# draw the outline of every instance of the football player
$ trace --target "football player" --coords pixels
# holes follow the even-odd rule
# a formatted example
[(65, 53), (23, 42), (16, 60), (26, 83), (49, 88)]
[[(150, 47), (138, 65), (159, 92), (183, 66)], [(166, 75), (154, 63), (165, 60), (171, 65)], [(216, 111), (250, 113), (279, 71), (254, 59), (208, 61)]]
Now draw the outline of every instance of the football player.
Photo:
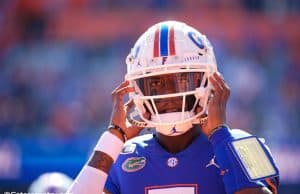
[[(124, 82), (119, 85), (112, 93), (113, 106), (110, 123), (107, 131), (103, 133), (96, 146), (93, 154), (72, 185), (69, 192), (76, 194), (96, 194), (103, 190), (104, 193), (123, 194), (177, 194), (181, 193), (190, 194), (253, 194), (277, 194), (279, 172), (268, 148), (261, 139), (242, 130), (232, 129), (226, 124), (226, 106), (230, 93), (230, 89), (220, 72), (218, 72), (212, 45), (205, 36), (192, 27), (178, 21), (165, 21), (157, 24), (149, 28), (137, 41), (126, 59), (127, 71)], [(154, 133), (138, 136), (142, 128), (154, 128)], [(129, 101), (124, 104), (123, 97), (129, 93)]]

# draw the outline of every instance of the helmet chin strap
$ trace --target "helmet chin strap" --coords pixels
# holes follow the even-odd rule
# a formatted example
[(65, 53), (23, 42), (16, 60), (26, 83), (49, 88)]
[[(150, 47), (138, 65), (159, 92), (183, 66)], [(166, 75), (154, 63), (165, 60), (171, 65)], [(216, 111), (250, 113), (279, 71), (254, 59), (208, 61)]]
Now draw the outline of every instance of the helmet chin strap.
[[(156, 115), (151, 116), (151, 121), (158, 123), (162, 123), (155, 126), (157, 132), (161, 133), (168, 136), (175, 136), (180, 135), (186, 132), (193, 127), (192, 122), (192, 121), (179, 122), (177, 121), (184, 120), (193, 116), (195, 114), (188, 112), (183, 112), (185, 113), (178, 112), (174, 112), (172, 113), (167, 113)], [(178, 124), (165, 124), (167, 123), (171, 123), (173, 122)]]

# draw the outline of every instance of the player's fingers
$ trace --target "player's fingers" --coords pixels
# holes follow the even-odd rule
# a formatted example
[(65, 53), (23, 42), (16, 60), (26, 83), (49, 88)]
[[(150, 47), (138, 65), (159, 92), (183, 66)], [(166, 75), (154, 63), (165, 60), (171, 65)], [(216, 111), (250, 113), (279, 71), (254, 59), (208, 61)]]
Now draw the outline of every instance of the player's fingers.
[(222, 89), (216, 80), (213, 76), (210, 76), (209, 79), (210, 83), (211, 81), (212, 87), (213, 87), (212, 92), (214, 96), (213, 98), (220, 98), (220, 97), (222, 93)]
[(214, 77), (220, 86), (221, 86), (222, 90), (222, 99), (227, 100), (230, 94), (230, 88), (226, 82), (223, 76), (220, 72), (218, 72), (214, 74)]
[(123, 96), (128, 93), (136, 91), (135, 90), (135, 88), (131, 86), (127, 86), (127, 87), (122, 88), (116, 91), (117, 96)]
[(134, 102), (133, 99), (130, 99), (130, 100), (126, 102), (124, 106), (125, 106), (125, 111), (127, 112), (134, 106)]
[(116, 94), (117, 91), (122, 88), (129, 85), (129, 81), (126, 80), (124, 81), (113, 90), (111, 94), (113, 95)]
[(113, 94), (113, 98), (115, 98), (119, 100), (122, 100), (124, 95), (130, 93), (130, 92), (134, 92), (135, 91), (134, 87), (128, 86), (126, 87), (124, 87), (118, 90)]
[(224, 87), (226, 92), (224, 94), (224, 96), (223, 96), (226, 101), (227, 101), (228, 97), (229, 98), (231, 91), (231, 90), (227, 83), (225, 81), (225, 83)]
[(133, 99), (128, 100), (125, 104), (125, 106), (131, 107), (135, 104), (134, 103)]
[(227, 100), (230, 94), (230, 88), (226, 82), (223, 76), (220, 72), (216, 72), (218, 73), (214, 73), (214, 77), (222, 89), (222, 92), (221, 97), (223, 100)]
[(221, 86), (223, 86), (225, 82), (224, 78), (220, 72), (215, 72), (213, 75), (213, 76), (220, 85)]

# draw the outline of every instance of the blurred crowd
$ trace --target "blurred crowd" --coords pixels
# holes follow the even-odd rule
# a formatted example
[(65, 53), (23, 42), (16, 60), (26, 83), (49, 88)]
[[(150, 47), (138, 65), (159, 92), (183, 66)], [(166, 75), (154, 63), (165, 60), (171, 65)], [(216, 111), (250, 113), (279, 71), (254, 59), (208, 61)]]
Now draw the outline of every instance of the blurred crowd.
[[(147, 27), (162, 20), (171, 19), (181, 20), (195, 27), (208, 36), (214, 46), (219, 68), (231, 87), (232, 93), (228, 107), (228, 123), (235, 128), (241, 128), (265, 137), (270, 145), (276, 147), (285, 146), (300, 147), (300, 54), (300, 1), (296, 0), (277, 1), (267, 0), (207, 0), (199, 2), (188, 0), (147, 0), (143, 1), (111, 0), (1, 0), (0, 6), (0, 139), (15, 140), (17, 146), (25, 139), (54, 142), (58, 139), (63, 139), (63, 142), (83, 141), (88, 137), (98, 137), (108, 124), (111, 108), (110, 93), (123, 79), (126, 71), (125, 58), (134, 42)], [(32, 143), (26, 148), (19, 148), (23, 153), (33, 148)], [(77, 143), (78, 149), (82, 151), (89, 150), (80, 148), (83, 144)], [(64, 142), (57, 145), (64, 146)]]

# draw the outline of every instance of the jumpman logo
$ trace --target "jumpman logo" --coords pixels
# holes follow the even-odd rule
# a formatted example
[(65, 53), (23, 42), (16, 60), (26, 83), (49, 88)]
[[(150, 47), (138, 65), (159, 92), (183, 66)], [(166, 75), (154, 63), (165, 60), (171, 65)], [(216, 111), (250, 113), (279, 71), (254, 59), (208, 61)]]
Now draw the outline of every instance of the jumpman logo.
[(215, 161), (216, 156), (214, 156), (206, 166), (207, 169), (209, 166), (214, 166), (218, 168), (220, 168), (220, 167)]
[(174, 126), (170, 131), (170, 135), (178, 133), (182, 133), (183, 132), (177, 131), (176, 126), (175, 124)]

